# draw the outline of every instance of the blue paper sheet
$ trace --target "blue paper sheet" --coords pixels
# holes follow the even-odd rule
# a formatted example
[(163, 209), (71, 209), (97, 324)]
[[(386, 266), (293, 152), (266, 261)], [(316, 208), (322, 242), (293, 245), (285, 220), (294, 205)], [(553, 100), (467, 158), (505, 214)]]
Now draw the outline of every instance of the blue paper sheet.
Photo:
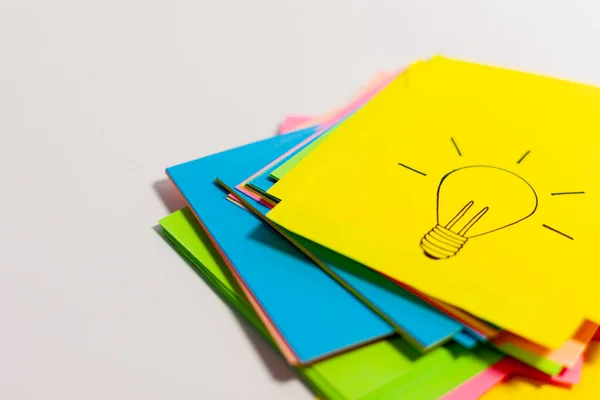
[(227, 257), (234, 270), (242, 279), (301, 363), (308, 363), (358, 345), (393, 334), (394, 328), (330, 277), (276, 231), (249, 212), (225, 200), (226, 193), (214, 182), (215, 178), (226, 173), (229, 179), (239, 182), (307, 137), (311, 131), (301, 131), (265, 140), (168, 168), (167, 173), (186, 199), (190, 206)]

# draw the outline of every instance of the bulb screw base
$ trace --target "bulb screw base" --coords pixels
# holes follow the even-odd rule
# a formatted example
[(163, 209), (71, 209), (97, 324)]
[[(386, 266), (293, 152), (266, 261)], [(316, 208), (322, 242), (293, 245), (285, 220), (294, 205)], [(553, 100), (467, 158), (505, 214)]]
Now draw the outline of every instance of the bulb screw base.
[(467, 241), (467, 238), (454, 232), (447, 228), (438, 224), (421, 239), (420, 245), (426, 255), (433, 259), (446, 259), (456, 255), (460, 251)]

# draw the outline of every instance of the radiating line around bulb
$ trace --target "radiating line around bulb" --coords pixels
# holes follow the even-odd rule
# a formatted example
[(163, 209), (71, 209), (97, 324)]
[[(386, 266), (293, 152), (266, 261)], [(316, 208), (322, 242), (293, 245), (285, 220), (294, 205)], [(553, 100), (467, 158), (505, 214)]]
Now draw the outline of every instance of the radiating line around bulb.
[(573, 192), (559, 192), (551, 193), (552, 196), (565, 195), (574, 195), (585, 194), (585, 192), (583, 191), (575, 191)]
[(454, 138), (451, 138), (451, 140), (456, 150), (457, 151), (459, 156), (462, 156), (462, 154)]
[(545, 224), (542, 225), (542, 226), (558, 234), (571, 240), (574, 240), (574, 238), (560, 231)]
[(401, 163), (399, 163), (397, 164), (409, 170), (417, 173), (423, 176), (426, 176), (427, 174)]
[(530, 150), (528, 150), (517, 162), (517, 164), (519, 164), (527, 157), (530, 152)]

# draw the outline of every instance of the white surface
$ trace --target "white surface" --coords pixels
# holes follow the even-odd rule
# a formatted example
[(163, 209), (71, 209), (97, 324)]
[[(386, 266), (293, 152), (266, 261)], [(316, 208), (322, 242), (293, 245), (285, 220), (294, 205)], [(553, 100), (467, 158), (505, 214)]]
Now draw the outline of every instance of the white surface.
[(177, 202), (164, 182), (156, 184), (167, 166), (269, 136), (286, 113), (322, 113), (344, 101), (379, 69), (391, 69), (434, 53), (519, 68), (600, 85), (600, 1), (566, 1), (328, 0), (269, 1), (139, 0), (0, 0), (0, 399), (309, 399), (313, 397), (261, 340), (235, 316), (185, 262), (151, 229)]

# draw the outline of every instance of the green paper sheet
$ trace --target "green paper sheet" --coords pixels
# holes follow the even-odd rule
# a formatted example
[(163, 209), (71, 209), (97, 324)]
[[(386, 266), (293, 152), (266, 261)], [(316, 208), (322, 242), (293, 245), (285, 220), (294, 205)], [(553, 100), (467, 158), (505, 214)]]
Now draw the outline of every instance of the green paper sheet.
[[(452, 343), (435, 349), (425, 355), (421, 355), (398, 336), (374, 343), (316, 363), (307, 367), (297, 368), (298, 372), (323, 399), (342, 400), (409, 399), (436, 399), (475, 375), (502, 359), (502, 355), (486, 346), (482, 346), (472, 351)], [(179, 252), (200, 272), (219, 294), (237, 310), (268, 340), (273, 343), (258, 317), (229, 273), (228, 269), (189, 209), (185, 208), (159, 221), (165, 235)]]

